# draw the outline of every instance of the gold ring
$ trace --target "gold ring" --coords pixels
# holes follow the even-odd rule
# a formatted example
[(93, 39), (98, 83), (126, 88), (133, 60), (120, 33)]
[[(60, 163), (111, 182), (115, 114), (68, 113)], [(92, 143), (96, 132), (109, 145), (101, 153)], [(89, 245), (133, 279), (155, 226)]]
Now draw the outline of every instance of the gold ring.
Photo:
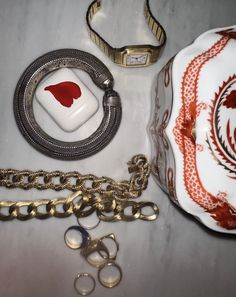
[(109, 253), (108, 259), (106, 254), (102, 253), (102, 251), (100, 250), (97, 252), (101, 255), (100, 256), (104, 258), (104, 259), (115, 260), (118, 252), (119, 250), (119, 244), (116, 239), (115, 235), (112, 233), (113, 234), (109, 234), (100, 238), (99, 240), (103, 243), (104, 240), (109, 239), (110, 239), (115, 243), (116, 249), (113, 255), (112, 255), (108, 249)]
[(97, 215), (95, 212), (96, 216), (97, 221), (94, 223), (95, 224), (89, 226), (83, 223), (81, 223), (81, 219), (86, 219), (90, 217), (91, 216), (85, 217), (87, 218), (83, 217), (85, 218), (81, 217), (77, 217), (77, 221), (79, 225), (83, 228), (87, 230), (91, 230), (94, 229), (100, 224), (101, 220)]
[[(112, 288), (118, 285), (120, 282), (122, 278), (122, 271), (119, 265), (113, 261), (106, 262), (103, 266), (99, 267), (98, 272), (98, 279), (101, 285), (107, 288)], [(104, 270), (108, 268), (106, 267), (114, 267), (118, 270), (119, 274), (118, 278), (112, 281), (110, 277), (108, 280), (103, 279), (101, 275)]]
[[(96, 239), (91, 241), (90, 240), (89, 244), (84, 247), (81, 251), (81, 255), (85, 258), (88, 263), (94, 267), (96, 267), (98, 268), (103, 265), (107, 263), (109, 259), (109, 252), (107, 248), (99, 239)], [(90, 256), (95, 253), (98, 253), (99, 257), (100, 256), (100, 260), (96, 260), (91, 258)], [(106, 259), (104, 256), (102, 258), (100, 255), (103, 251), (106, 255)]]
[[(91, 274), (87, 273), (79, 273), (75, 279), (74, 282), (74, 287), (77, 293), (83, 296), (86, 296), (90, 294), (94, 291), (96, 283), (95, 284), (95, 280), (94, 278)], [(88, 288), (89, 289), (79, 288), (78, 285), (79, 279), (84, 278), (82, 277), (87, 278), (89, 278), (92, 282), (91, 288), (90, 289)]]
[[(79, 226), (70, 226), (66, 231), (64, 235), (64, 240), (67, 246), (72, 249), (79, 249), (84, 247), (87, 246), (87, 245), (90, 240), (91, 239), (89, 234), (86, 230)], [(79, 232), (79, 233), (81, 236), (81, 242), (77, 242), (69, 239), (68, 234), (70, 231), (74, 231)]]

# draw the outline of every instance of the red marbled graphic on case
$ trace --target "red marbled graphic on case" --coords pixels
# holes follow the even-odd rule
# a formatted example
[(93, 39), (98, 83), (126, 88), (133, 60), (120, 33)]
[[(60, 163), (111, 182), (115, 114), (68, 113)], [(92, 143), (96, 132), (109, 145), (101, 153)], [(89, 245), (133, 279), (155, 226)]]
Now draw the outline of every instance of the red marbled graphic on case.
[[(176, 124), (173, 131), (176, 141), (183, 156), (184, 168), (183, 173), (184, 182), (186, 190), (193, 201), (210, 214), (211, 217), (216, 221), (218, 225), (226, 229), (236, 229), (236, 208), (228, 201), (226, 196), (222, 195), (213, 195), (204, 188), (198, 170), (196, 160), (196, 154), (197, 148), (194, 137), (190, 131), (194, 130), (198, 115), (196, 111), (198, 96), (198, 83), (200, 72), (204, 65), (222, 52), (231, 39), (236, 39), (236, 33), (231, 30), (225, 30), (217, 33), (222, 36), (211, 48), (194, 58), (187, 67), (182, 80), (182, 90), (181, 94), (182, 100), (182, 106), (176, 120)], [(231, 105), (233, 103), (227, 103)]]
[(69, 107), (68, 108), (72, 106), (74, 100), (78, 99), (81, 95), (81, 90), (79, 86), (75, 83), (70, 81), (64, 81), (66, 82), (61, 82), (57, 84), (48, 86), (43, 90), (48, 91), (50, 91), (54, 97), (58, 102), (65, 107)]

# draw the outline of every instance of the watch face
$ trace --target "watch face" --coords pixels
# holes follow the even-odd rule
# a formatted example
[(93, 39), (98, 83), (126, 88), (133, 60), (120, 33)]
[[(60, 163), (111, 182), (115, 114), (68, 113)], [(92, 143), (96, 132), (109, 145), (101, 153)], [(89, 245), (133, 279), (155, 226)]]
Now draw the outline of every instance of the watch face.
[(147, 62), (148, 54), (131, 54), (127, 55), (127, 57), (126, 64), (132, 66), (141, 65), (145, 65)]

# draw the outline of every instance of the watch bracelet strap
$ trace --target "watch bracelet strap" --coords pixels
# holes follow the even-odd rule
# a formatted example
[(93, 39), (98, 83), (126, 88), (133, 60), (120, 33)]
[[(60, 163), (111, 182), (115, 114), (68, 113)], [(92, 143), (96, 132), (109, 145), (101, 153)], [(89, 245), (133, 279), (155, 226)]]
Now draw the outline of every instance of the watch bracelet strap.
[(149, 27), (153, 34), (157, 39), (159, 41), (159, 45), (157, 46), (152, 46), (154, 50), (155, 55), (154, 56), (155, 61), (152, 62), (154, 62), (157, 60), (166, 42), (166, 33), (163, 27), (162, 26), (156, 19), (153, 15), (150, 8), (149, 1), (150, 0), (145, 0), (144, 12), (145, 18)]
[(101, 6), (101, 1), (99, 0), (94, 0), (90, 5), (87, 11), (86, 19), (87, 21), (88, 29), (91, 40), (115, 63), (119, 63), (120, 60), (117, 54), (117, 52), (115, 48), (113, 47), (107, 42), (93, 29), (91, 25), (91, 21), (94, 15), (95, 14), (100, 10)]
[[(115, 63), (122, 64), (122, 54), (126, 47), (116, 48), (113, 47), (107, 42), (93, 29), (91, 25), (91, 21), (94, 15), (100, 10), (101, 6), (101, 0), (94, 0), (90, 5), (87, 11), (86, 19), (87, 21), (88, 29), (90, 37), (95, 44)], [(159, 42), (160, 44), (157, 46), (152, 45), (148, 45), (152, 50), (152, 58), (150, 62), (151, 64), (156, 62), (166, 41), (166, 34), (164, 29), (160, 23), (156, 19), (153, 15), (150, 9), (149, 0), (145, 0), (144, 13), (145, 18), (150, 29)], [(141, 46), (139, 46), (132, 46), (137, 48)]]

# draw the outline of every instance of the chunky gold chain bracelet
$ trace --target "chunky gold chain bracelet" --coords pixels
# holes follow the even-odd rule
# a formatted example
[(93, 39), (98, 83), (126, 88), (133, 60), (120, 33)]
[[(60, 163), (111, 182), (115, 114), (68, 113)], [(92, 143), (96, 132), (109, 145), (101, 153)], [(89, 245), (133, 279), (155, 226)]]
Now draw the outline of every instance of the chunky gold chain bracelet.
[(0, 169), (0, 185), (9, 188), (21, 188), (27, 190), (33, 188), (40, 190), (52, 189), (58, 191), (64, 190), (66, 189), (74, 192), (79, 190), (87, 194), (94, 194), (94, 193), (114, 195), (120, 199), (135, 198), (140, 196), (144, 189), (146, 189), (150, 172), (150, 166), (145, 156), (143, 155), (136, 155), (127, 163), (129, 172), (131, 176), (129, 181), (125, 181), (117, 182), (110, 178), (106, 177), (98, 177), (91, 174), (83, 175), (75, 171), (66, 173), (58, 171), (49, 172), (43, 171), (37, 171), (35, 172), (27, 170), (20, 171), (12, 169)]
[[(51, 172), (41, 171), (34, 172), (29, 170), (21, 171), (10, 169), (0, 169), (0, 185), (9, 188), (16, 188), (29, 189), (33, 188), (41, 190), (48, 189), (53, 189), (57, 191), (67, 189), (75, 192), (65, 198), (46, 199), (21, 201), (0, 201), (0, 220), (11, 220), (15, 218), (21, 220), (27, 220), (32, 218), (45, 219), (53, 216), (59, 218), (67, 217), (73, 214), (79, 218), (85, 217), (91, 215), (95, 210), (100, 220), (113, 222), (121, 220), (130, 221), (137, 219), (148, 220), (153, 220), (157, 218), (159, 211), (157, 206), (151, 202), (137, 202), (129, 200), (140, 196), (147, 186), (150, 173), (150, 165), (144, 155), (136, 155), (128, 163), (128, 168), (131, 175), (130, 179), (125, 181), (117, 182), (110, 178), (106, 177), (99, 177), (89, 174), (84, 176), (78, 172), (71, 172), (65, 173), (58, 171)], [(153, 213), (146, 215), (141, 211), (145, 207), (152, 207)], [(127, 212), (128, 207), (130, 211), (128, 215)]]

